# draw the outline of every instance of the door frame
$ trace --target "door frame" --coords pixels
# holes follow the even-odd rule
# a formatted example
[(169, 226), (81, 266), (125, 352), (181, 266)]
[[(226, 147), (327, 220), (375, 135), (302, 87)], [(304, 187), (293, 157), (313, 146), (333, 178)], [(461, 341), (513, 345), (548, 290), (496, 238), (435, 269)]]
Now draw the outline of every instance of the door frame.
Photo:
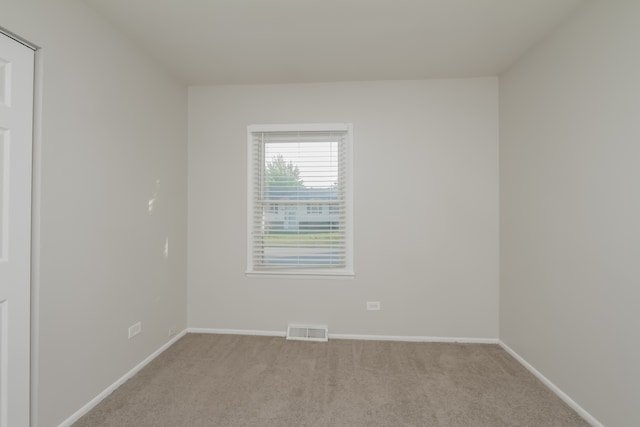
[(33, 111), (32, 122), (32, 161), (31, 216), (31, 264), (30, 271), (31, 282), (30, 297), (30, 382), (29, 386), (30, 400), (30, 427), (39, 426), (38, 417), (38, 402), (37, 387), (39, 376), (39, 300), (40, 278), (40, 253), (41, 231), (40, 227), (41, 209), (41, 157), (42, 149), (43, 63), (43, 51), (41, 47), (14, 33), (0, 26), (0, 32), (19, 43), (34, 51)]

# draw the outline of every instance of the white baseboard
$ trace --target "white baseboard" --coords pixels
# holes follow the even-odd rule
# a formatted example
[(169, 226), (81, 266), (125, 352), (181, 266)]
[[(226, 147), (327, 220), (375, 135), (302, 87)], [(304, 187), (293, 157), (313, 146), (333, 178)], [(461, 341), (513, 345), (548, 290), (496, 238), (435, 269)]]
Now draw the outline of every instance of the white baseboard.
[(286, 335), (286, 331), (275, 331), (253, 330), (226, 329), (198, 328), (186, 328), (188, 333), (215, 334), (247, 335), (254, 336), (262, 336), (285, 337)]
[(187, 329), (178, 334), (141, 362), (119, 379), (111, 385), (67, 419), (61, 423), (58, 427), (69, 427), (103, 400), (116, 389), (127, 381), (179, 339), (187, 333)]
[[(336, 339), (366, 340), (385, 341), (422, 342), (464, 343), (498, 344), (498, 339), (484, 338), (439, 337), (417, 336), (398, 336), (376, 335), (340, 334), (333, 334), (329, 333), (329, 339)], [(262, 336), (285, 337), (286, 331), (241, 330), (239, 329), (222, 329), (200, 328), (188, 328), (187, 333), (222, 334), (247, 335)]]
[(512, 349), (507, 345), (503, 341), (499, 340), (498, 344), (521, 364), (536, 377), (546, 386), (590, 424), (594, 427), (603, 427), (605, 426), (573, 400), (565, 393)]
[(418, 342), (449, 343), (464, 343), (487, 344), (498, 344), (498, 339), (486, 338), (451, 337), (412, 336), (399, 336), (377, 335), (338, 334), (331, 334), (330, 332), (329, 337), (331, 339), (367, 340), (382, 341)]

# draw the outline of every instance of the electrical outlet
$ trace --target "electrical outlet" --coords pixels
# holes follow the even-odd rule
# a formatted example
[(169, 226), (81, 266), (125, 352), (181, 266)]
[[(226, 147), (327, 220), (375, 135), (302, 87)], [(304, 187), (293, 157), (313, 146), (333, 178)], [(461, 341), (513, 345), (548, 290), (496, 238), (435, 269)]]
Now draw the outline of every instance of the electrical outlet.
[(366, 303), (367, 310), (370, 311), (377, 311), (381, 309), (381, 303), (378, 301), (370, 301)]
[(176, 336), (176, 332), (175, 328), (170, 328), (168, 332), (168, 336), (169, 338), (174, 336), (175, 334)]
[(137, 335), (141, 333), (142, 329), (142, 325), (141, 322), (138, 322), (128, 328), (128, 338), (130, 339)]

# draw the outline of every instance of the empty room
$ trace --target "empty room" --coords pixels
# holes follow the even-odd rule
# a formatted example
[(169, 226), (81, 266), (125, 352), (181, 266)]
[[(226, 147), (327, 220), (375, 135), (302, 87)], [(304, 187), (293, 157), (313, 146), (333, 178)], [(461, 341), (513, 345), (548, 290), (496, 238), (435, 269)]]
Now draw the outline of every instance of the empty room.
[(0, 0), (0, 427), (127, 426), (640, 426), (640, 189), (640, 0)]

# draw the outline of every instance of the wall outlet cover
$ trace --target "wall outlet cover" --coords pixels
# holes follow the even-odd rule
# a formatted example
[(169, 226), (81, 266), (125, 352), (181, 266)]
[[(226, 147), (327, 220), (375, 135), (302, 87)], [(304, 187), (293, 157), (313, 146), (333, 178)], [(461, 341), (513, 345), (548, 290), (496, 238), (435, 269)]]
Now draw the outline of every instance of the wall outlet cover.
[(128, 338), (130, 339), (137, 335), (141, 333), (142, 327), (142, 326), (141, 322), (138, 322), (133, 325), (129, 327), (128, 332)]
[(376, 311), (381, 309), (381, 303), (378, 301), (370, 301), (366, 303), (367, 310), (372, 311)]

